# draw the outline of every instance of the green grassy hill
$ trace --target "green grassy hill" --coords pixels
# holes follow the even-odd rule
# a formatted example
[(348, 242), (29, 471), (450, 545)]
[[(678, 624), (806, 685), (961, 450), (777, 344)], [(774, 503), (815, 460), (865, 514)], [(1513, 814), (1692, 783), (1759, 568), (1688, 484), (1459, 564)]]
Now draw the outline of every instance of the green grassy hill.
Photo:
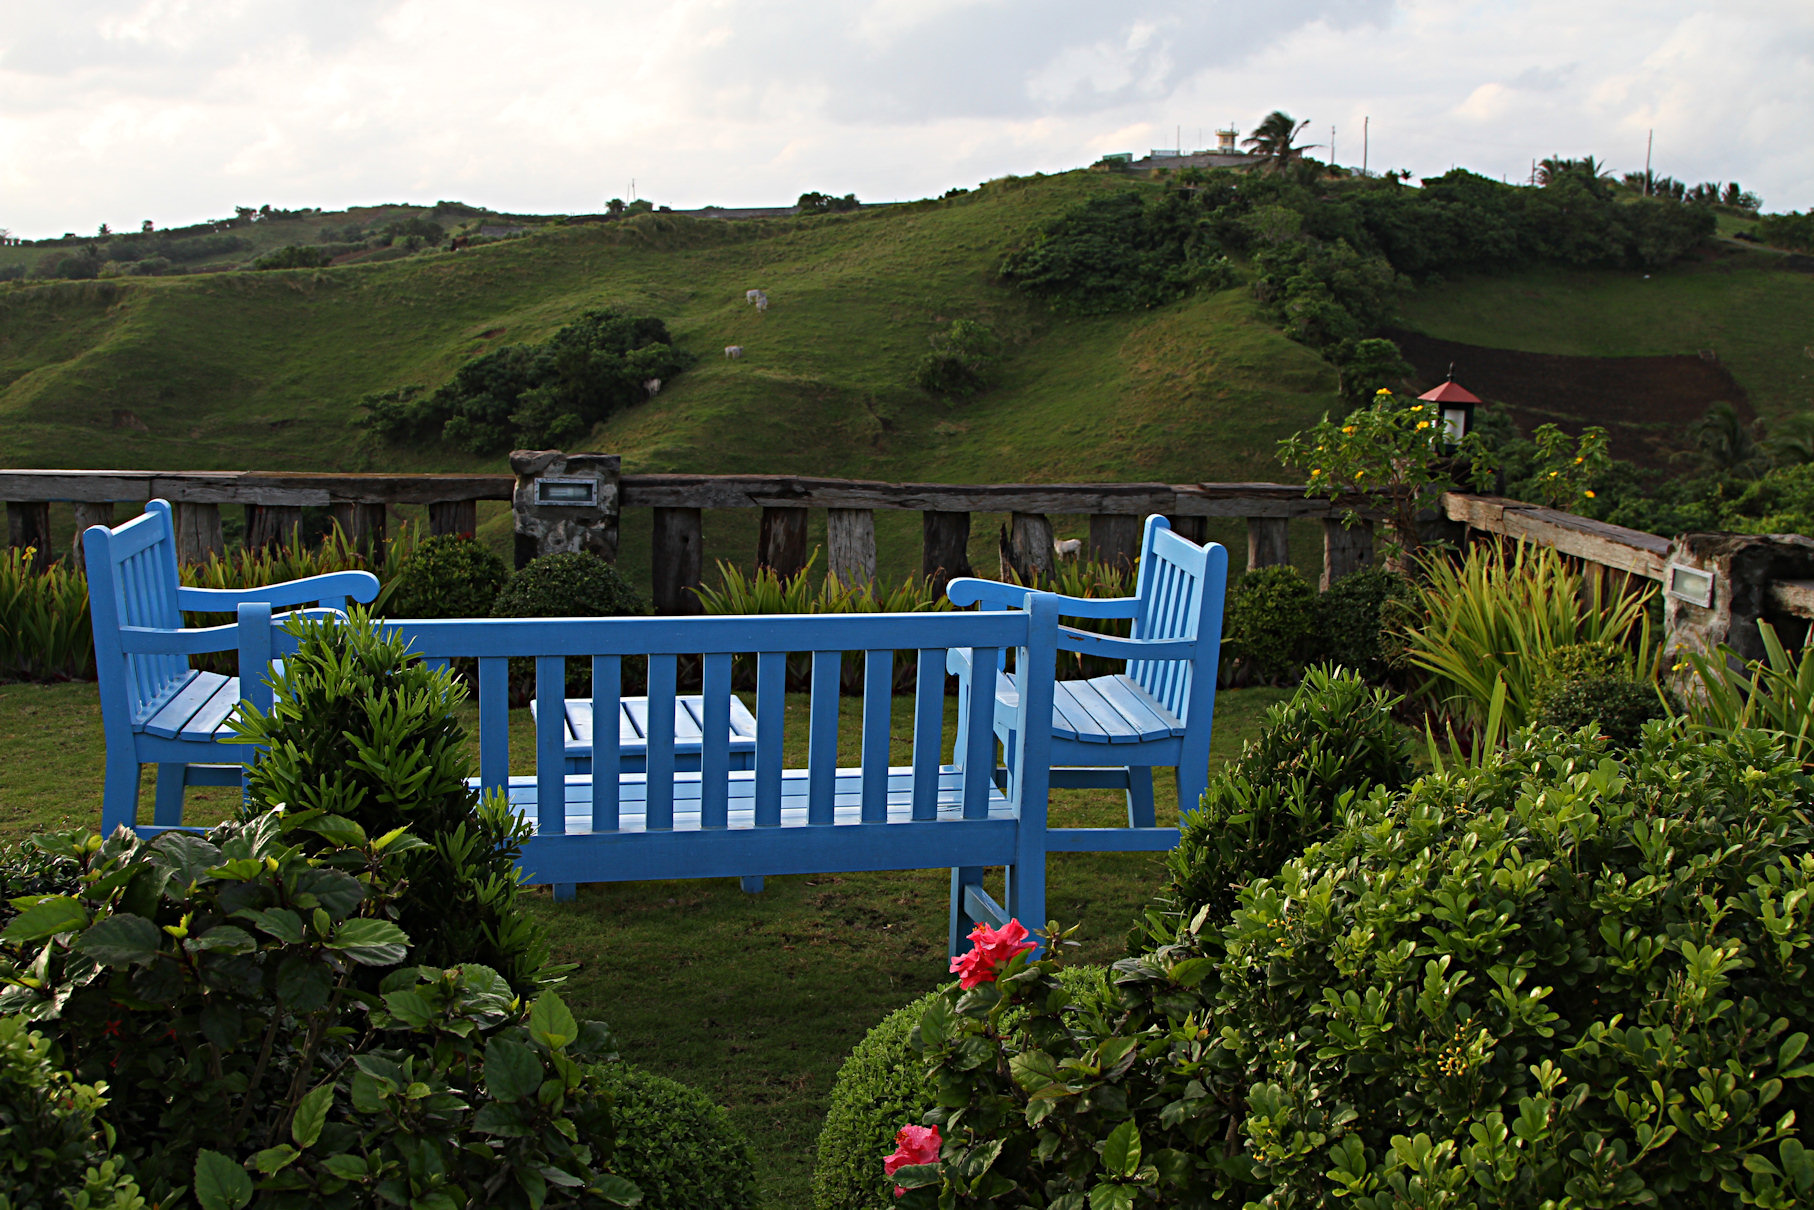
[[(9, 466), (397, 470), (504, 469), (439, 443), (410, 449), (381, 445), (356, 425), (363, 393), (414, 383), (437, 387), (468, 357), (510, 343), (544, 339), (586, 307), (612, 303), (661, 317), (698, 362), (652, 401), (612, 418), (586, 444), (622, 453), (627, 471), (780, 472), (955, 481), (1276, 478), (1275, 442), (1338, 404), (1333, 371), (1310, 350), (1286, 340), (1241, 287), (1137, 313), (1091, 318), (1057, 317), (994, 279), (1002, 254), (1043, 223), (1101, 191), (1161, 187), (1083, 170), (1055, 177), (1009, 178), (956, 198), (828, 216), (731, 222), (655, 212), (612, 224), (541, 225), (530, 236), (452, 253), (322, 269), (0, 284), (0, 464)], [(1693, 353), (1712, 346), (1767, 419), (1809, 405), (1805, 323), (1814, 313), (1814, 277), (1726, 237), (1713, 258), (1654, 275), (1549, 271), (1450, 282), (1413, 292), (1403, 310), (1408, 326), (1445, 339), (1551, 353)], [(910, 384), (928, 337), (959, 317), (985, 321), (1006, 340), (999, 384), (967, 406), (931, 400)], [(883, 572), (897, 577), (916, 564), (917, 522), (885, 517), (879, 534)], [(746, 552), (754, 518), (715, 515), (708, 523), (708, 554)], [(252, 224), (260, 240), (293, 243), (338, 215)], [(992, 567), (993, 523), (979, 519), (976, 554)], [(743, 300), (748, 287), (766, 289), (773, 306), (761, 315)], [(625, 527), (630, 559), (646, 538)], [(370, 225), (390, 212), (347, 212)], [(721, 354), (732, 343), (746, 350), (734, 363)]]

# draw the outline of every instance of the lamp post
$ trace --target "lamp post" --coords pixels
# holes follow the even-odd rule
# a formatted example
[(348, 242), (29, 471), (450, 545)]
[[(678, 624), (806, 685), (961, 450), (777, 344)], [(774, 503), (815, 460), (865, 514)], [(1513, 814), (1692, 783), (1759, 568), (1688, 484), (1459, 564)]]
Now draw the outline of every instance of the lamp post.
[(1450, 450), (1456, 449), (1472, 428), (1476, 408), (1482, 400), (1453, 382), (1452, 378), (1435, 388), (1420, 395), (1418, 399), (1435, 404), (1439, 410), (1443, 428), (1443, 443)]

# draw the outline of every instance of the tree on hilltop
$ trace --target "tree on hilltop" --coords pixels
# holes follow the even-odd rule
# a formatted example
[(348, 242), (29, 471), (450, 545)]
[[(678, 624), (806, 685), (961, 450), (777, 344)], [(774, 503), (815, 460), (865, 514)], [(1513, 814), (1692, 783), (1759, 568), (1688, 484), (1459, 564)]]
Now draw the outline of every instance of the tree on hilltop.
[(1295, 145), (1295, 139), (1310, 123), (1309, 119), (1298, 122), (1281, 110), (1273, 110), (1255, 129), (1252, 134), (1243, 140), (1243, 145), (1256, 154), (1267, 157), (1273, 171), (1282, 171), (1315, 144)]

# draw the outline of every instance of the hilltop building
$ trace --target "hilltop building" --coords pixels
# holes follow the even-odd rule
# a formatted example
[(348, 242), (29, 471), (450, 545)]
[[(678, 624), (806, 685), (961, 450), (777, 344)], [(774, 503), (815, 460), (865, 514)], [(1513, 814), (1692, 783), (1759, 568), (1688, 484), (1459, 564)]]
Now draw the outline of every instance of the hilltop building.
[(1121, 171), (1138, 172), (1162, 169), (1174, 171), (1186, 168), (1238, 168), (1263, 163), (1267, 157), (1239, 152), (1234, 145), (1234, 131), (1218, 131), (1219, 144), (1216, 149), (1203, 149), (1186, 152), (1180, 149), (1153, 149), (1137, 160), (1131, 152), (1105, 154), (1099, 162)]

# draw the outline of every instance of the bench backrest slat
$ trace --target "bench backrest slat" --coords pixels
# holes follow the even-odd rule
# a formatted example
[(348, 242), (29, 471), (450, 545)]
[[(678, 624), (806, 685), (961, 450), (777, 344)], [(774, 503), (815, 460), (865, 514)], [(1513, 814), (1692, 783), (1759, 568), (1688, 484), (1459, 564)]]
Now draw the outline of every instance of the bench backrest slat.
[[(535, 664), (536, 727), (535, 739), (538, 815), (538, 832), (542, 834), (560, 834), (566, 832), (565, 789), (565, 660), (560, 657), (536, 657)], [(482, 733), (486, 722), (481, 716)]]
[(645, 825), (650, 830), (671, 830), (673, 826), (675, 761), (674, 757), (675, 727), (674, 713), (678, 674), (676, 656), (672, 654), (652, 654), (648, 661), (648, 717), (646, 734), (647, 767)]
[(730, 751), (730, 697), (732, 690), (733, 655), (727, 653), (711, 653), (703, 657), (701, 682), (703, 701), (701, 724), (701, 828), (723, 829), (728, 826)]
[[(1132, 638), (1148, 640), (1195, 640), (1205, 632), (1206, 609), (1221, 607), (1205, 590), (1210, 574), (1210, 550), (1178, 537), (1170, 531), (1162, 517), (1148, 518), (1144, 552), (1138, 574), (1137, 593), (1141, 603), (1133, 625)], [(1193, 700), (1194, 659), (1130, 661), (1126, 674), (1181, 720), (1188, 722)]]
[[(992, 786), (995, 763), (995, 737), (991, 725), (977, 726), (978, 721), (993, 719), (995, 686), (990, 675), (971, 677), (971, 697), (965, 717), (970, 721), (969, 734), (957, 736), (957, 743), (964, 745), (963, 783), (961, 797), (964, 818), (984, 818), (988, 812), (988, 793)], [(998, 667), (1005, 653), (1001, 647), (978, 647), (973, 649), (973, 668), (984, 669)]]
[[(592, 658), (593, 690), (593, 768), (598, 769), (616, 769), (620, 762), (620, 730), (618, 724), (622, 686), (622, 657), (613, 655), (599, 655)], [(594, 831), (616, 831), (620, 825), (620, 783), (615, 777), (594, 777), (592, 781), (592, 827)]]
[(144, 514), (111, 531), (96, 526), (84, 538), (84, 555), (88, 575), (96, 646), (97, 667), (105, 713), (117, 712), (131, 726), (143, 723), (191, 678), (188, 658), (174, 653), (124, 653), (119, 635), (120, 627), (182, 628), (183, 622), (177, 599), (178, 573), (174, 535), (168, 503), (154, 499)]
[(915, 696), (912, 763), (913, 779), (911, 806), (912, 818), (918, 822), (936, 818), (937, 783), (942, 752), (941, 744), (944, 709), (944, 693), (946, 654), (944, 649), (918, 649), (917, 680)]
[(788, 654), (784, 651), (765, 651), (757, 655), (758, 685), (755, 715), (756, 734), (755, 797), (755, 823), (757, 827), (779, 826), (784, 761), (785, 696)]
[(887, 818), (887, 790), (890, 761), (890, 737), (894, 651), (890, 649), (872, 649), (865, 652), (861, 762), (861, 818), (866, 822), (884, 822)]
[[(503, 657), (481, 657), (478, 662), (479, 684), (479, 707), (481, 720), (494, 713), (506, 712), (508, 708), (508, 660)], [(480, 781), (486, 791), (505, 788), (508, 776), (508, 731), (482, 728), (480, 732)]]
[(842, 651), (816, 651), (812, 653), (808, 756), (808, 824), (827, 825), (833, 822), (842, 661)]

